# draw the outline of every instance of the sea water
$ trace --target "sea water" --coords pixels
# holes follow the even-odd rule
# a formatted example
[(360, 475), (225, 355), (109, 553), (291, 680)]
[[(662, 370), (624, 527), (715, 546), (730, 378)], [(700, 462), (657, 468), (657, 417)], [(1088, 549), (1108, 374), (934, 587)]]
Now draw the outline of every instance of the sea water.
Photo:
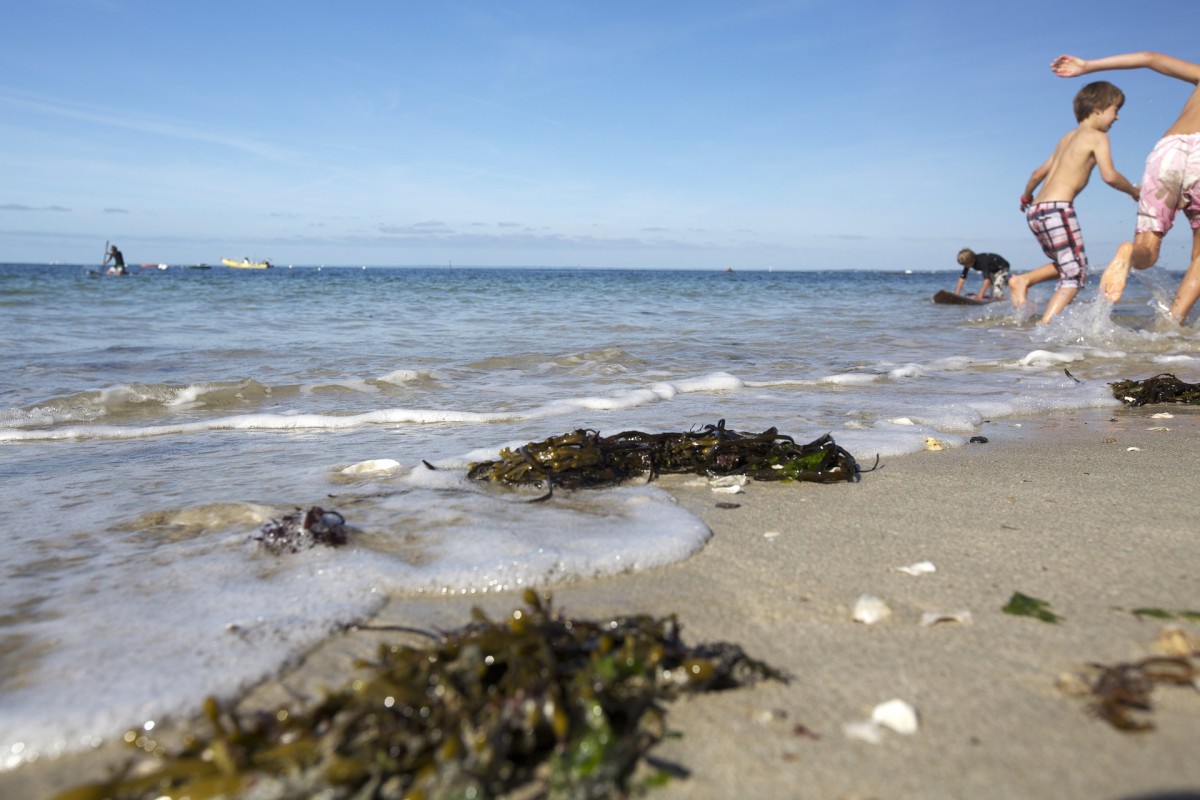
[[(957, 273), (637, 271), (413, 268), (135, 269), (129, 277), (101, 277), (72, 266), (9, 265), (0, 267), (0, 492), (6, 525), (0, 562), (0, 769), (89, 746), (164, 715), (195, 710), (205, 695), (228, 696), (269, 675), (342, 624), (366, 617), (392, 595), (478, 593), (611, 575), (683, 560), (703, 547), (710, 531), (651, 483), (593, 492), (557, 492), (549, 502), (465, 480), (468, 463), (497, 457), (499, 449), (575, 430), (683, 432), (724, 420), (729, 429), (757, 432), (773, 427), (803, 443), (829, 433), (864, 464), (923, 449), (928, 436), (954, 448), (1062, 410), (1116, 406), (1108, 382), (1171, 371), (1187, 381), (1200, 381), (1200, 336), (1195, 329), (1160, 325), (1155, 311), (1179, 280), (1155, 267), (1114, 309), (1091, 289), (1050, 327), (1018, 322), (1008, 302), (979, 307), (933, 305), (932, 293), (953, 285)], [(342, 513), (353, 534), (349, 546), (272, 555), (255, 540), (265, 523), (315, 505)], [(1049, 286), (1032, 293), (1044, 305)]]

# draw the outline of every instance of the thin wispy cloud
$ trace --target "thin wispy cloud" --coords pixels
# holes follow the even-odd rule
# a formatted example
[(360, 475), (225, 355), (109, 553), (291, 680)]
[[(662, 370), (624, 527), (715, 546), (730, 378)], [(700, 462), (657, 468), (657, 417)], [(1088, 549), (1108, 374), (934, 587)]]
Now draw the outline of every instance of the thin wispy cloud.
[(34, 212), (39, 211), (64, 212), (69, 212), (70, 209), (57, 205), (43, 206), (39, 207), (20, 204), (0, 204), (0, 211)]
[(251, 138), (236, 136), (128, 113), (114, 113), (106, 108), (68, 102), (6, 88), (0, 88), (0, 106), (103, 126), (112, 129), (130, 131), (173, 139), (220, 146), (247, 153), (269, 161), (286, 162), (294, 159), (294, 154)]

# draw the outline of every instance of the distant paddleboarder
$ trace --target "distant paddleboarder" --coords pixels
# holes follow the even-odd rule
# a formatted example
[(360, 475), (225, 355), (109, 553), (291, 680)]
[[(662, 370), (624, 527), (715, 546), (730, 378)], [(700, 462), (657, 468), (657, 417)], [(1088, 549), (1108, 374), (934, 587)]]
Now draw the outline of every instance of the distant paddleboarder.
[(107, 274), (112, 275), (126, 275), (127, 271), (124, 260), (123, 255), (116, 245), (112, 243), (106, 253), (102, 264), (109, 264), (110, 260), (113, 264), (107, 269)]

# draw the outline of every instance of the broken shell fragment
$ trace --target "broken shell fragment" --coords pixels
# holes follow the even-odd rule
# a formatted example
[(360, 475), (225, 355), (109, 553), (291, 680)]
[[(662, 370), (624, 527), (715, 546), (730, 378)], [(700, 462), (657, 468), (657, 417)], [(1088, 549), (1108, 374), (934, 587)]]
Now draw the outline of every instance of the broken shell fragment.
[(943, 622), (956, 622), (962, 624), (971, 624), (972, 620), (972, 613), (968, 610), (952, 612), (929, 611), (922, 614), (919, 624), (923, 627), (931, 627)]
[(937, 439), (933, 437), (926, 437), (924, 444), (924, 449), (927, 451), (939, 451), (944, 450), (944, 445)]
[(1166, 625), (1161, 628), (1156, 636), (1153, 647), (1156, 652), (1165, 656), (1186, 658), (1200, 654), (1200, 638), (1188, 632), (1177, 625)]
[(934, 573), (937, 571), (935, 566), (932, 562), (926, 561), (922, 561), (906, 566), (896, 567), (897, 571), (908, 575), (915, 576)]
[(860, 721), (848, 723), (843, 726), (843, 732), (846, 737), (853, 740), (863, 741), (872, 744), (880, 744), (882, 741), (882, 733), (878, 725), (871, 722)]
[(869, 625), (881, 621), (891, 615), (891, 609), (881, 598), (868, 594), (864, 594), (857, 599), (853, 611), (853, 620)]
[(1091, 684), (1081, 676), (1073, 673), (1061, 673), (1055, 681), (1055, 687), (1064, 694), (1075, 697), (1085, 697), (1091, 694)]
[(744, 491), (741, 485), (729, 485), (727, 486), (715, 486), (710, 490), (714, 493), (727, 494), (736, 494), (741, 493)]
[(872, 710), (871, 722), (876, 725), (904, 735), (910, 735), (915, 734), (919, 726), (917, 713), (913, 706), (903, 700), (893, 699), (877, 706)]
[(745, 486), (748, 482), (747, 476), (743, 474), (727, 475), (711, 478), (707, 481), (714, 489), (733, 486)]

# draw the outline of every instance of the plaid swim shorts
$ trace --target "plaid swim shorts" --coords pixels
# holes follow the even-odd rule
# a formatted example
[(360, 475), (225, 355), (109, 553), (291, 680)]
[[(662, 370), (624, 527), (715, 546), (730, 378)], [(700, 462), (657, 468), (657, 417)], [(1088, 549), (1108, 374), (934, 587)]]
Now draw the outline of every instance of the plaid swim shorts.
[(1027, 222), (1047, 257), (1052, 260), (1059, 274), (1058, 288), (1081, 288), (1085, 285), (1088, 273), (1088, 265), (1079, 224), (1071, 202), (1047, 202), (1030, 205), (1026, 214)]

